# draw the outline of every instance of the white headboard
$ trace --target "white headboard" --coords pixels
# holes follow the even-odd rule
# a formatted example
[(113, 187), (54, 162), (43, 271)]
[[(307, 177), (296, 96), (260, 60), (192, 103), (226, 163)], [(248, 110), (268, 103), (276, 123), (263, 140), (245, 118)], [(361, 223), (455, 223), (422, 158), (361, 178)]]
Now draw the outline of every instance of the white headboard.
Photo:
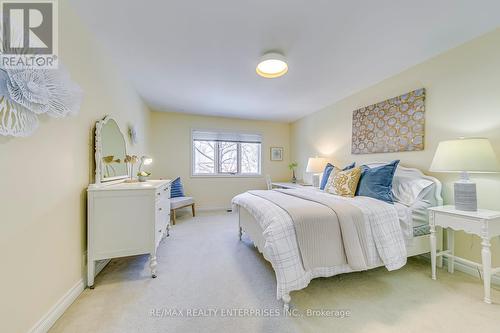
[[(443, 199), (441, 194), (442, 190), (442, 185), (440, 181), (434, 177), (428, 176), (418, 169), (405, 167), (399, 164), (396, 170), (395, 177), (404, 177), (412, 179), (419, 179), (421, 178), (429, 180), (434, 183), (433, 190), (428, 193), (425, 198), (434, 204), (439, 206), (443, 204)], [(371, 168), (387, 164), (389, 162), (372, 162), (364, 164)]]

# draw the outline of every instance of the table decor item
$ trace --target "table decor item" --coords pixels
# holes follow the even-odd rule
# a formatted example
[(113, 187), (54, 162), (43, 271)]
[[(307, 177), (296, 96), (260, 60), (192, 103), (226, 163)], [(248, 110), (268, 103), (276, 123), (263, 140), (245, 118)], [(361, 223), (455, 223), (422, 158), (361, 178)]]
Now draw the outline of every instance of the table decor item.
[(296, 173), (295, 175), (295, 170), (298, 166), (298, 164), (297, 162), (293, 162), (288, 165), (288, 166), (291, 171), (292, 171), (292, 183), (296, 183), (297, 182)]
[(139, 160), (137, 156), (135, 155), (126, 155), (125, 160), (125, 164), (126, 162), (129, 169), (129, 173), (130, 177), (131, 178), (127, 179), (127, 182), (135, 182), (134, 178), (133, 177), (134, 171), (133, 173), (134, 167), (134, 166)]
[(137, 174), (139, 182), (146, 182), (147, 180), (147, 176), (148, 178), (151, 174), (150, 172), (142, 171), (140, 172), (137, 173)]

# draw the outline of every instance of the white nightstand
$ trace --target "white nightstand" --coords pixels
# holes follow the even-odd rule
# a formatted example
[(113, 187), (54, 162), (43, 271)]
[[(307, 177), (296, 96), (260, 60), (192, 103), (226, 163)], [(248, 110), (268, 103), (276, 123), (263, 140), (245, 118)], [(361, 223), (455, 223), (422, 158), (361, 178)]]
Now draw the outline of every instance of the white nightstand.
[[(430, 237), (432, 274), (432, 279), (436, 280), (436, 256), (444, 256), (448, 258), (448, 272), (453, 273), (455, 260), (459, 261), (482, 268), (484, 285), (484, 302), (491, 303), (490, 292), (490, 287), (491, 275), (500, 272), (500, 267), (492, 269), (491, 262), (490, 239), (500, 235), (500, 212), (480, 209), (476, 212), (471, 212), (456, 210), (452, 205), (429, 208)], [(482, 240), (481, 244), (482, 265), (456, 256), (454, 256), (454, 230), (459, 230), (479, 236)], [(436, 253), (436, 226), (447, 228), (447, 240), (448, 250)]]

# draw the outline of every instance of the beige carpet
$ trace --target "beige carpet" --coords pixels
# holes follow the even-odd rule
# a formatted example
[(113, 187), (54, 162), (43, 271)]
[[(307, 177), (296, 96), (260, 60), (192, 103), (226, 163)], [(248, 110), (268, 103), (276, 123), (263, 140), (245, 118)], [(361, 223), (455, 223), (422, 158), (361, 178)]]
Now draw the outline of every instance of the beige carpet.
[[(97, 276), (95, 290), (86, 290), (56, 323), (50, 332), (302, 332), (500, 332), (500, 292), (497, 287), (493, 292), (494, 305), (482, 303), (482, 285), (479, 280), (458, 272), (452, 275), (439, 269), (437, 282), (430, 279), (430, 265), (425, 261), (413, 259), (402, 269), (392, 272), (382, 268), (360, 273), (351, 273), (325, 279), (316, 279), (305, 289), (291, 294), (293, 308), (305, 314), (301, 317), (228, 316), (227, 309), (266, 309), (270, 311), (280, 311), (282, 304), (275, 299), (275, 279), (271, 267), (254, 248), (248, 239), (237, 241), (237, 216), (222, 212), (201, 214), (193, 220), (186, 212), (180, 216), (178, 224), (172, 229), (171, 236), (162, 243), (159, 250), (158, 279), (150, 279), (147, 255), (114, 260)], [(307, 316), (307, 309), (350, 310), (349, 318)], [(187, 309), (219, 310), (218, 316), (192, 317), (202, 313), (191, 311), (191, 317), (187, 317)], [(174, 310), (183, 311), (184, 317), (176, 316)]]

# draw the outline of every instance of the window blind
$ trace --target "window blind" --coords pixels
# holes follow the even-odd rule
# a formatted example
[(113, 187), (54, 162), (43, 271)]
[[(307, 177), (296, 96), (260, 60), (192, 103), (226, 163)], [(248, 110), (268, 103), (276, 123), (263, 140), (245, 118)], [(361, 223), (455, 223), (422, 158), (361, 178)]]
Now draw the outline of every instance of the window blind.
[(231, 132), (202, 130), (193, 130), (192, 135), (193, 141), (214, 141), (235, 142), (258, 143), (262, 143), (262, 137), (260, 134), (246, 133)]

